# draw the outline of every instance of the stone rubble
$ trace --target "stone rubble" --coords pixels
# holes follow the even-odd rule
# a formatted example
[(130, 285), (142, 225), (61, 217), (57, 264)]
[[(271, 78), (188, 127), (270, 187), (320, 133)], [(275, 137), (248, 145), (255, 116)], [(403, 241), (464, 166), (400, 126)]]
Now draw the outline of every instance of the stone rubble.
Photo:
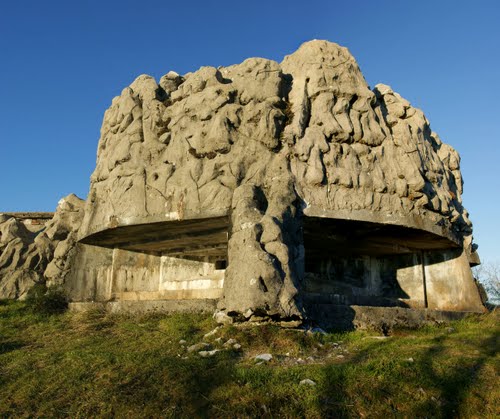
[(263, 354), (256, 355), (254, 359), (257, 361), (269, 362), (270, 361), (274, 358), (273, 357), (271, 354), (267, 353), (263, 353)]
[(210, 345), (210, 344), (203, 342), (199, 342), (201, 343), (194, 344), (186, 348), (189, 353), (195, 352), (199, 352), (199, 351), (204, 349), (209, 350), (211, 346)]
[(199, 351), (198, 353), (201, 357), (206, 358), (208, 358), (214, 356), (214, 355), (221, 350), (217, 349), (213, 349), (215, 350), (205, 351)]

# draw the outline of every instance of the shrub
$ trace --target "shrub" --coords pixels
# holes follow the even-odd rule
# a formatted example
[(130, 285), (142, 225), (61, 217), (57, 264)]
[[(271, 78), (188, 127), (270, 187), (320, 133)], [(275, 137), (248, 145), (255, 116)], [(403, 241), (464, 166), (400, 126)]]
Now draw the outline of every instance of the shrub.
[(60, 287), (54, 286), (48, 287), (44, 284), (37, 284), (27, 293), (26, 302), (29, 308), (35, 313), (50, 315), (51, 314), (56, 314), (64, 312), (68, 306), (68, 302), (66, 294)]

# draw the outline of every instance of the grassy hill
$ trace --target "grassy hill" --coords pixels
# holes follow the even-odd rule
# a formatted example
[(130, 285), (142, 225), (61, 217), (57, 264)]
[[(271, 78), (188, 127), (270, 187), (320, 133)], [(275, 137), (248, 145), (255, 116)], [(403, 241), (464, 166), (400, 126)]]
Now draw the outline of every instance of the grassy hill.
[[(270, 325), (246, 327), (225, 326), (204, 337), (218, 326), (209, 316), (200, 314), (174, 315), (117, 316), (94, 311), (80, 314), (69, 313), (47, 316), (33, 314), (24, 303), (1, 301), (0, 306), (0, 417), (219, 417), (412, 417), (500, 417), (499, 354), (499, 315), (495, 312), (448, 324), (415, 330), (401, 330), (388, 337), (361, 331), (338, 334), (325, 334), (283, 329)], [(265, 352), (272, 355), (271, 361), (257, 361), (254, 357)], [(205, 348), (191, 346), (203, 342), (211, 345)]]

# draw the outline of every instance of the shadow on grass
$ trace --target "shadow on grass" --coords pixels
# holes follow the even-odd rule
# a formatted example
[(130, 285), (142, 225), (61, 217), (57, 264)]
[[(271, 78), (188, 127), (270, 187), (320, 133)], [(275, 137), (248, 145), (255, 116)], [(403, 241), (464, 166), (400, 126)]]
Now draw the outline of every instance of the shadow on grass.
[(7, 341), (3, 342), (0, 342), (0, 355), (5, 354), (12, 351), (17, 350), (25, 346), (25, 344), (21, 342), (17, 341)]
[[(343, 364), (332, 364), (324, 366), (325, 387), (318, 400), (322, 412), (327, 418), (332, 416), (341, 418), (358, 417), (360, 407), (366, 410), (365, 414), (376, 415), (382, 414), (396, 415), (401, 414), (401, 404), (405, 415), (410, 413), (412, 417), (440, 417), (445, 418), (463, 416), (463, 410), (466, 405), (468, 397), (480, 378), (480, 374), (486, 363), (498, 354), (500, 337), (497, 330), (491, 330), (485, 338), (475, 344), (473, 348), (481, 348), (480, 354), (471, 357), (469, 348), (463, 347), (464, 355), (449, 360), (446, 353), (450, 346), (457, 345), (458, 341), (450, 343), (451, 336), (441, 335), (434, 338), (430, 347), (422, 353), (416, 352), (414, 361), (407, 365), (412, 371), (406, 376), (400, 361), (388, 358), (380, 364), (374, 365), (373, 376), (368, 377), (367, 385), (351, 385), (356, 376), (356, 365), (360, 366), (359, 370), (365, 377), (359, 376), (359, 380), (366, 379), (371, 367), (366, 363), (379, 357), (376, 352), (394, 353), (394, 348), (390, 348), (391, 341), (374, 342)], [(428, 393), (424, 401), (414, 402), (413, 397), (421, 390), (425, 395), (425, 390), (439, 394), (439, 399), (434, 398)], [(403, 405), (410, 400), (411, 405)], [(356, 390), (363, 393), (353, 394)]]
[[(478, 379), (480, 373), (488, 359), (495, 357), (499, 350), (499, 332), (494, 330), (488, 336), (478, 343), (477, 347), (482, 348), (482, 354), (472, 359), (466, 356), (460, 358), (455, 369), (450, 368), (446, 368), (447, 374), (440, 372), (436, 364), (436, 357), (443, 354), (445, 350), (445, 346), (446, 336), (439, 336), (434, 339), (433, 344), (426, 352), (423, 356), (420, 362), (420, 370), (424, 375), (427, 381), (433, 383), (435, 389), (440, 391), (442, 399), (438, 401), (438, 409), (441, 417), (455, 417), (460, 414), (467, 396)], [(429, 410), (431, 401), (425, 401), (417, 410)], [(463, 351), (467, 351), (466, 347)]]
[[(129, 377), (122, 377), (113, 390), (113, 394), (116, 395), (115, 406), (118, 410), (111, 412), (120, 416), (126, 412), (134, 412), (144, 415), (175, 417), (200, 417), (229, 416), (229, 413), (218, 407), (212, 405), (211, 394), (213, 390), (232, 381), (236, 359), (227, 359), (213, 358), (207, 359), (194, 356), (187, 359), (181, 359), (177, 357), (166, 356), (161, 358), (154, 366), (141, 368)], [(93, 413), (102, 414), (101, 410)], [(85, 414), (93, 414), (91, 410)]]

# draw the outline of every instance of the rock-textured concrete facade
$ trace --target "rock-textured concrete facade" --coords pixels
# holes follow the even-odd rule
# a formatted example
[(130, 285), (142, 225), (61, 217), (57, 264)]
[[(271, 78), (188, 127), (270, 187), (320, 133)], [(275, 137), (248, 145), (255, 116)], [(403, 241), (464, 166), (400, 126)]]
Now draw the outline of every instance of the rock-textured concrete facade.
[(349, 50), (324, 40), (307, 42), (280, 63), (256, 57), (229, 67), (205, 67), (182, 76), (170, 71), (157, 82), (151, 76), (141, 75), (114, 100), (104, 116), (95, 169), (93, 174), (71, 269), (65, 283), (75, 300), (115, 300), (216, 299), (222, 318), (305, 318), (319, 304), (397, 305), (478, 312), (482, 306), (468, 265), (474, 254), (471, 223), (461, 201), (462, 185), (459, 154), (432, 131), (425, 115), (385, 84), (370, 89)]
[[(84, 201), (72, 194), (59, 201), (56, 211), (52, 218), (48, 219), (49, 214), (23, 214), (16, 216), (18, 214), (0, 214), (0, 298), (24, 298), (31, 287), (37, 283), (45, 283), (49, 285), (63, 285), (70, 270), (70, 265), (74, 256), (74, 250), (77, 239), (77, 233), (83, 218)], [(26, 223), (27, 219), (44, 220), (40, 223)]]

